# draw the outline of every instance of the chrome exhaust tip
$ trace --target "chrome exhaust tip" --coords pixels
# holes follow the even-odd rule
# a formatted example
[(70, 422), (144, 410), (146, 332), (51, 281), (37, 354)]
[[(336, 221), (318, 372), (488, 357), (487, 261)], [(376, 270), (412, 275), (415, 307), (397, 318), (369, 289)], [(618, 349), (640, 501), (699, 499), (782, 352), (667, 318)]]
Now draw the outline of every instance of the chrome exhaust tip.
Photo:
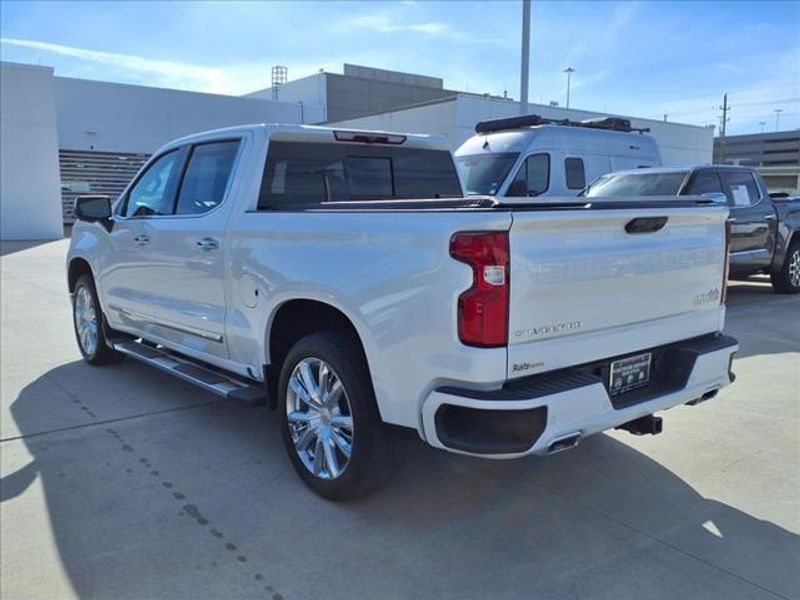
[(580, 432), (576, 432), (558, 438), (549, 444), (546, 454), (548, 455), (575, 448), (579, 443), (582, 437)]

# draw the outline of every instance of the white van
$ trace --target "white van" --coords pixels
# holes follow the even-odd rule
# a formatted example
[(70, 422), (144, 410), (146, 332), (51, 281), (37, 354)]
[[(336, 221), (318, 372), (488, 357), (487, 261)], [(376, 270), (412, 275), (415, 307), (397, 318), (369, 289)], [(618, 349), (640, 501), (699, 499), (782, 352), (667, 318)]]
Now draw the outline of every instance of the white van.
[(485, 121), (476, 124), (476, 134), (456, 150), (454, 157), (466, 194), (489, 195), (505, 197), (556, 196), (573, 196), (579, 194), (586, 185), (600, 176), (613, 171), (661, 166), (660, 152), (655, 139), (646, 133), (650, 130), (633, 128), (627, 119), (611, 118), (592, 119), (579, 122), (564, 120), (556, 121), (533, 115)]

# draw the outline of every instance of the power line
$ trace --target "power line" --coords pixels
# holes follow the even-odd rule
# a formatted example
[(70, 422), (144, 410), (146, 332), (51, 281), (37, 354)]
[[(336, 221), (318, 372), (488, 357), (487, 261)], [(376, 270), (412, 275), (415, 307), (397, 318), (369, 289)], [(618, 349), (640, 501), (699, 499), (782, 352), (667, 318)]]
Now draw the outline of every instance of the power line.
[[(738, 103), (737, 107), (750, 107), (771, 105), (782, 104), (786, 104), (796, 102), (800, 102), (800, 98), (789, 98), (787, 99), (781, 99), (777, 100), (743, 103)], [(711, 106), (706, 109), (691, 110), (685, 111), (669, 112), (670, 116), (680, 116), (706, 113), (718, 110), (717, 106)]]
[[(748, 119), (770, 118), (774, 118), (775, 114), (774, 112), (770, 114), (750, 115), (738, 115), (734, 117), (729, 117), (729, 119), (737, 120)], [(800, 116), (800, 112), (781, 112), (781, 116), (783, 117)]]
[[(795, 83), (788, 83), (786, 84), (779, 84), (767, 86), (760, 86), (756, 88), (751, 88), (731, 91), (730, 94), (741, 94), (753, 92), (758, 92), (771, 89), (781, 89), (790, 87), (797, 89), (799, 84)], [(706, 98), (715, 98), (719, 96), (719, 92), (715, 92), (707, 94), (694, 96), (688, 96), (668, 98), (663, 100), (665, 102), (673, 102), (687, 100), (698, 100)]]
[(752, 102), (746, 103), (739, 103), (738, 106), (755, 106), (781, 104), (797, 102), (800, 102), (800, 97), (792, 98), (769, 101)]

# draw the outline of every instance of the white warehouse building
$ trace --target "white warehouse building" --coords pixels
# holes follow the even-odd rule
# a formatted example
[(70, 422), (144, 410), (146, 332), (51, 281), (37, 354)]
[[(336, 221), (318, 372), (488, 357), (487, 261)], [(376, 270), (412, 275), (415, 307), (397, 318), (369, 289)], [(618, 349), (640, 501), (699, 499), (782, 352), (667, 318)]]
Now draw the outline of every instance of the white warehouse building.
[[(71, 208), (76, 196), (83, 193), (119, 194), (147, 157), (164, 142), (198, 131), (255, 122), (324, 124), (341, 127), (446, 135), (453, 150), (472, 134), (477, 121), (519, 115), (519, 103), (509, 99), (461, 92), (444, 88), (442, 79), (345, 64), (342, 74), (322, 72), (239, 97), (58, 77), (52, 68), (1, 62), (2, 117), (0, 195), (0, 239), (55, 239), (63, 236), (63, 225), (72, 221)], [(665, 164), (687, 164), (710, 163), (713, 155), (713, 129), (627, 116), (635, 127), (648, 127), (659, 145)], [(607, 114), (531, 104), (528, 111), (549, 118), (579, 120)]]
[(57, 77), (52, 68), (3, 62), (0, 66), (0, 107), (2, 111), (0, 197), (0, 239), (55, 239), (63, 236), (64, 223), (72, 221), (71, 208), (76, 195), (83, 193), (119, 194), (150, 154), (167, 141), (198, 131), (257, 122), (320, 122), (324, 117), (319, 107), (256, 98), (230, 96)]
[[(475, 133), (474, 127), (479, 121), (518, 116), (520, 112), (520, 103), (501, 98), (487, 97), (460, 93), (454, 96), (378, 114), (340, 121), (333, 125), (347, 128), (378, 129), (390, 131), (410, 131), (412, 126), (414, 132), (446, 135), (454, 150)], [(711, 163), (713, 151), (713, 128), (619, 115), (533, 104), (529, 104), (527, 114), (535, 114), (547, 119), (579, 121), (586, 119), (610, 116), (623, 116), (631, 122), (632, 127), (648, 129), (658, 144), (665, 165), (678, 166)]]

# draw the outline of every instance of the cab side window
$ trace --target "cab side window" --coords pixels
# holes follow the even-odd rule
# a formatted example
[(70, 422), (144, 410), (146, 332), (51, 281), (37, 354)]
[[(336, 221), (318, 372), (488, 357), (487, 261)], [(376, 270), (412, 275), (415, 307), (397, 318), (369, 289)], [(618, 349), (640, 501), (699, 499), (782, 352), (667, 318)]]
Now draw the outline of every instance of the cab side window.
[(536, 196), (542, 194), (549, 188), (550, 168), (550, 159), (549, 154), (536, 154), (527, 158), (519, 170), (512, 186), (515, 195), (525, 190), (527, 196)]
[(569, 189), (574, 189), (581, 190), (586, 187), (586, 183), (584, 163), (582, 158), (566, 158), (564, 163), (565, 169), (566, 187)]
[(167, 215), (172, 213), (175, 194), (181, 163), (179, 150), (174, 150), (162, 156), (150, 165), (131, 190), (127, 198), (124, 211), (126, 217)]
[(722, 171), (721, 176), (729, 202), (734, 207), (738, 207), (749, 206), (757, 203), (760, 199), (760, 194), (754, 176), (750, 172), (730, 171)]
[(239, 141), (226, 141), (222, 142), (206, 143), (194, 146), (188, 163), (179, 194), (176, 210), (176, 214), (202, 214), (222, 203), (228, 184), (239, 145)]
[(708, 193), (724, 193), (720, 179), (717, 173), (713, 171), (698, 171), (692, 178), (684, 194), (685, 195), (700, 195)]

